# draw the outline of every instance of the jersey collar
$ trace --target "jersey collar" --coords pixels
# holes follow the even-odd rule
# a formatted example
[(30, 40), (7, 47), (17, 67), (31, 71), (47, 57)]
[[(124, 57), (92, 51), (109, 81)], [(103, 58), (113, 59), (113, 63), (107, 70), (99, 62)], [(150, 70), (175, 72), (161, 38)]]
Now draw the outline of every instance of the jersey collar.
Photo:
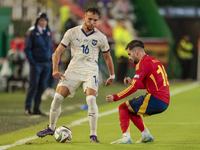
[(87, 37), (91, 35), (95, 32), (95, 28), (94, 31), (90, 32), (92, 33), (86, 34), (85, 31), (81, 28), (82, 31), (85, 35)]

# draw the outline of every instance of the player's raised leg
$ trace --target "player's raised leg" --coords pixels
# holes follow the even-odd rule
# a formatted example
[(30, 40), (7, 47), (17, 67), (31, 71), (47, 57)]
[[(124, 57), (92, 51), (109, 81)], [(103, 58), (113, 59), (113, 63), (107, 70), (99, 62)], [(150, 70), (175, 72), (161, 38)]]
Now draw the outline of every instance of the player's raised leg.
[(50, 120), (50, 126), (47, 126), (47, 129), (39, 131), (38, 133), (37, 131), (37, 136), (41, 137), (45, 137), (47, 135), (53, 135), (55, 130), (57, 120), (61, 112), (61, 106), (63, 99), (69, 95), (70, 93), (67, 87), (63, 86), (58, 86), (56, 90), (56, 92), (54, 96), (54, 98), (51, 104), (50, 113), (49, 122)]

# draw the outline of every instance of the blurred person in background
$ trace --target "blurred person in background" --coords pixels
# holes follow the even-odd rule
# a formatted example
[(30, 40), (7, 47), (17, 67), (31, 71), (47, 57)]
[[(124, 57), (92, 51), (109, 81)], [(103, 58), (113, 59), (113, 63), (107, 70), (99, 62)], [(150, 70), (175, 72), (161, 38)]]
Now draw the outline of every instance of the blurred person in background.
[(128, 0), (116, 0), (118, 1), (114, 2), (114, 5), (110, 11), (111, 14), (113, 18), (117, 19), (119, 18), (123, 18), (127, 20), (131, 20), (132, 24), (134, 22), (135, 18), (135, 17), (133, 13), (134, 8), (130, 1)]
[(13, 91), (13, 87), (16, 87), (17, 84), (15, 84), (14, 85), (12, 81), (16, 81), (14, 82), (17, 83), (17, 81), (21, 81), (23, 84), (23, 90), (25, 90), (25, 84), (28, 80), (28, 74), (23, 74), (26, 72), (25, 63), (27, 63), (26, 60), (26, 54), (24, 53), (25, 35), (20, 35), (22, 36), (17, 37), (12, 40), (11, 39), (10, 48), (12, 48), (8, 51), (7, 55), (7, 59), (9, 63), (9, 67), (13, 68), (12, 69), (12, 75), (8, 77), (7, 82), (7, 84), (6, 91), (10, 92)]
[[(68, 46), (66, 51), (63, 52), (61, 57), (62, 67), (62, 68), (64, 72), (67, 68), (70, 62), (71, 58), (71, 53), (70, 46)], [(70, 13), (70, 19), (69, 17), (65, 23), (65, 32), (74, 27), (78, 25), (77, 17), (72, 13)]]
[[(30, 28), (27, 34), (27, 36), (25, 44), (25, 48), (24, 50), (30, 64), (30, 71), (29, 80), (30, 84), (28, 90), (25, 102), (25, 115), (37, 114), (38, 115), (44, 115), (39, 109), (41, 101), (41, 97), (43, 93), (47, 86), (48, 80), (49, 82), (49, 77), (51, 73), (52, 61), (53, 48), (52, 47), (52, 34), (50, 29), (48, 25), (48, 19), (46, 14), (44, 13), (39, 13), (34, 26)], [(34, 98), (34, 103), (33, 112), (31, 112), (32, 105), (32, 101)]]
[(112, 32), (113, 29), (108, 22), (109, 19), (110, 18), (106, 15), (102, 16), (101, 18), (97, 24), (96, 28), (97, 26), (97, 30), (98, 29), (104, 34), (108, 37), (106, 38), (110, 37), (113, 37), (113, 30)]
[(66, 20), (65, 25), (65, 31), (67, 31), (67, 30), (72, 28), (76, 26), (77, 26), (77, 20), (76, 22), (77, 18), (74, 14), (70, 13), (70, 17)]
[(125, 21), (124, 19), (118, 19), (117, 24), (114, 28), (113, 31), (113, 36), (115, 43), (115, 55), (117, 59), (118, 66), (117, 68), (117, 72), (116, 81), (119, 83), (123, 83), (124, 77), (125, 77), (128, 70), (128, 57), (129, 57), (126, 50), (125, 49), (126, 45), (133, 39), (133, 36), (132, 36), (130, 31), (126, 28)]
[[(55, 94), (54, 83), (57, 82), (55, 78), (52, 76), (53, 69), (51, 66), (51, 73), (49, 75), (49, 81), (47, 83), (47, 87), (43, 93), (41, 99), (43, 100), (47, 100), (53, 98), (54, 94)], [(58, 45), (56, 42), (55, 37), (55, 32), (56, 31), (52, 30), (52, 41), (53, 53), (54, 53)]]
[(12, 50), (17, 49), (19, 49), (17, 50), (23, 51), (25, 46), (25, 35), (21, 35), (21, 36), (15, 38), (11, 40), (10, 45), (10, 49), (14, 49)]
[(179, 42), (177, 48), (177, 54), (180, 64), (181, 64), (182, 72), (181, 78), (184, 79), (192, 79), (193, 60), (194, 56), (193, 55), (193, 47), (194, 47), (192, 43), (190, 41), (190, 36), (187, 34), (182, 37), (182, 38)]

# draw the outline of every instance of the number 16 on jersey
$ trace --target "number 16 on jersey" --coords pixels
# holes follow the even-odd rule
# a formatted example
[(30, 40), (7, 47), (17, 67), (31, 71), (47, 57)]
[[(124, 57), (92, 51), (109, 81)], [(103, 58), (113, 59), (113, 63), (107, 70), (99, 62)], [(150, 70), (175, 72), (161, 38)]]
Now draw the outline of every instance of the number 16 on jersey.
[(83, 53), (88, 54), (89, 52), (88, 44), (87, 46), (83, 45), (81, 46), (83, 49)]

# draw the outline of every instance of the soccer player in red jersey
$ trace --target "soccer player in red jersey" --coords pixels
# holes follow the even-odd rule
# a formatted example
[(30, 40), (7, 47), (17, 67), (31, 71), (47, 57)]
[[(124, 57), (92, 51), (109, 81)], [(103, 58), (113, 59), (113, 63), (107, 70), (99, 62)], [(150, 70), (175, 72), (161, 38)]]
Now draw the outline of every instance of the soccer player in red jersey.
[(126, 49), (128, 53), (130, 60), (136, 64), (135, 74), (133, 78), (127, 77), (124, 80), (124, 84), (130, 84), (130, 86), (123, 91), (117, 94), (111, 95), (106, 96), (106, 100), (109, 102), (117, 101), (124, 98), (137, 91), (137, 89), (146, 89), (146, 94), (134, 98), (126, 102), (122, 103), (119, 107), (119, 116), (120, 124), (123, 134), (122, 138), (118, 140), (110, 143), (113, 144), (128, 144), (133, 142), (130, 136), (129, 121), (130, 119), (137, 128), (141, 131), (142, 135), (141, 139), (135, 143), (139, 143), (154, 142), (154, 137), (150, 133), (143, 121), (140, 115), (148, 116), (160, 113), (166, 110), (169, 104), (170, 99), (169, 84), (167, 75), (165, 69), (160, 61), (155, 58), (146, 55), (144, 48), (144, 44), (140, 41), (134, 40), (127, 45)]

